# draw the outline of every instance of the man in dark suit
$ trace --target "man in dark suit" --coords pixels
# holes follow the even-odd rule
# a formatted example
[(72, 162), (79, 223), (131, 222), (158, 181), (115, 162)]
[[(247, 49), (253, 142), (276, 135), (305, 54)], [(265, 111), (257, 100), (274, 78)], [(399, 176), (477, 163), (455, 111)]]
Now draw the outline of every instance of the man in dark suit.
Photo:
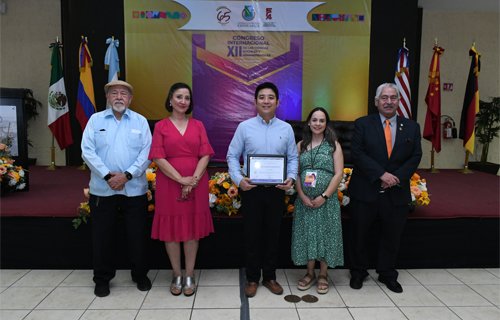
[(375, 102), (378, 112), (360, 118), (355, 121), (355, 130), (352, 142), (352, 155), (354, 168), (349, 187), (351, 198), (351, 221), (352, 225), (351, 262), (351, 275), (350, 286), (354, 289), (360, 289), (367, 274), (369, 256), (367, 245), (368, 236), (375, 220), (379, 218), (380, 224), (378, 250), (378, 260), (376, 266), (376, 270), (379, 275), (378, 280), (386, 285), (391, 291), (399, 293), (403, 291), (402, 286), (397, 282), (398, 273), (395, 268), (401, 236), (405, 225), (411, 200), (409, 182), (412, 175), (417, 169), (422, 156), (420, 127), (416, 122), (396, 115), (399, 102), (399, 93), (395, 84), (389, 83), (384, 83), (377, 88)]

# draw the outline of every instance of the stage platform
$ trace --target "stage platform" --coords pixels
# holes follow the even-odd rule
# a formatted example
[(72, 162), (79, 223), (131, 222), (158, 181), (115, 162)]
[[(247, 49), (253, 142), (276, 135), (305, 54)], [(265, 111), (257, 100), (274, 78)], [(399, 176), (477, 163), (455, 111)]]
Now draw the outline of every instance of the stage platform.
[[(418, 173), (427, 180), (431, 203), (426, 207), (419, 207), (411, 214), (403, 237), (398, 267), (405, 268), (499, 267), (499, 211), (500, 177), (479, 172), (465, 175), (455, 170), (443, 170), (435, 175), (422, 170)], [(89, 171), (81, 171), (74, 167), (62, 167), (54, 171), (49, 171), (44, 167), (30, 167), (30, 191), (6, 194), (0, 201), (1, 225), (1, 268), (60, 268), (80, 269), (91, 268), (90, 225), (83, 225), (77, 230), (73, 229), (71, 221), (76, 215), (79, 203), (85, 200), (82, 189), (88, 185)], [(240, 217), (228, 217), (214, 216), (215, 233), (201, 241), (197, 265), (201, 268), (236, 268), (242, 265), (241, 221)], [(283, 222), (281, 242), (280, 267), (293, 267), (290, 258), (290, 240), (292, 217), (284, 217)], [(151, 240), (148, 249), (151, 268), (168, 268), (168, 261), (161, 242)], [(118, 265), (126, 268), (126, 251), (123, 245), (124, 234), (120, 234), (118, 239), (117, 256)], [(349, 245), (349, 220), (347, 211), (343, 220), (344, 242), (346, 249)], [(224, 169), (211, 167), (210, 172)]]

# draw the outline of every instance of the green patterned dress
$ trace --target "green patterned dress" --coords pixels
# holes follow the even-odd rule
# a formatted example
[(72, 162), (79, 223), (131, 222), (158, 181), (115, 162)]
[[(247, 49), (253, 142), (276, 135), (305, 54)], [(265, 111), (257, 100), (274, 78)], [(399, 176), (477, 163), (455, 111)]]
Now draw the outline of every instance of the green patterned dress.
[[(291, 257), (295, 265), (306, 265), (309, 260), (317, 260), (326, 262), (329, 267), (333, 268), (344, 264), (343, 249), (342, 230), (340, 212), (340, 205), (335, 192), (320, 208), (312, 208), (306, 207), (298, 196), (295, 204), (295, 208), (292, 233), (291, 250)], [(300, 156), (300, 178), (303, 192), (312, 199), (323, 193), (328, 186), (334, 174), (333, 156), (332, 155), (333, 149), (327, 142), (323, 142), (322, 144), (308, 151), (303, 152)], [(315, 187), (304, 186), (303, 182), (306, 175), (306, 171), (316, 171), (318, 175)]]

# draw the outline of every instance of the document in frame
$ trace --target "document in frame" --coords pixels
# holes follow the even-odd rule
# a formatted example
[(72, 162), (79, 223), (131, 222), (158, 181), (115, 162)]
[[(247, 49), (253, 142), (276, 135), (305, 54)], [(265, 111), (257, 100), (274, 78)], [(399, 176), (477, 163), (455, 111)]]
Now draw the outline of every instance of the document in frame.
[(247, 157), (247, 176), (250, 180), (252, 184), (261, 185), (272, 185), (283, 184), (286, 179), (286, 167), (287, 161), (286, 155), (264, 154), (249, 154)]

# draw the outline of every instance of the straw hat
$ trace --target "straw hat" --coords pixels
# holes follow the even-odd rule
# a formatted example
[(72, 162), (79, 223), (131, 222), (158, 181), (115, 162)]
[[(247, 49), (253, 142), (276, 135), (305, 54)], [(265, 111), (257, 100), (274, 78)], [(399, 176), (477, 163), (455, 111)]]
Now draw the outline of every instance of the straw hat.
[(110, 88), (114, 86), (123, 86), (127, 88), (129, 90), (130, 94), (133, 94), (133, 86), (128, 83), (124, 81), (120, 80), (113, 80), (105, 85), (104, 88), (106, 94)]

